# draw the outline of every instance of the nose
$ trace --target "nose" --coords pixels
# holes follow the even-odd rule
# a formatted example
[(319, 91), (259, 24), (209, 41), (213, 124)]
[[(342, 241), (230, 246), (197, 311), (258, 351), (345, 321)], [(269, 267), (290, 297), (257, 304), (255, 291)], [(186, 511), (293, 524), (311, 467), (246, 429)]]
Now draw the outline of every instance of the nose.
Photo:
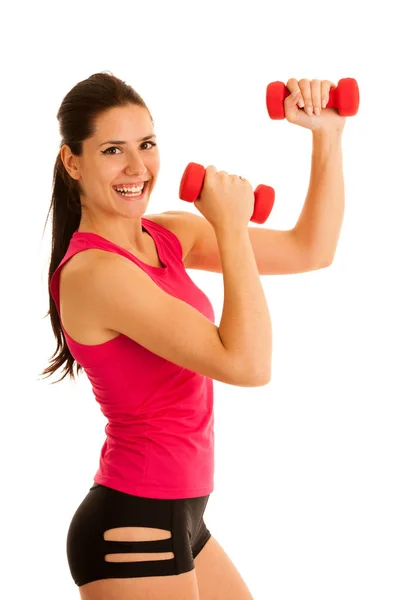
[(125, 171), (131, 175), (143, 176), (146, 172), (146, 168), (143, 162), (139, 156), (139, 155), (135, 154), (134, 153), (129, 161), (128, 159), (128, 164)]

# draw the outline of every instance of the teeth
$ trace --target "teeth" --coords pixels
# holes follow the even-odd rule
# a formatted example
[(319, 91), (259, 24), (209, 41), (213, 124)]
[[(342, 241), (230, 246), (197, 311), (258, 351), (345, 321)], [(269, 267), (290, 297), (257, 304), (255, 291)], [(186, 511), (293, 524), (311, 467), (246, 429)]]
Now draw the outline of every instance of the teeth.
[(128, 188), (129, 187), (118, 187), (114, 186), (114, 189), (125, 192), (137, 192), (142, 190), (144, 186), (144, 182), (141, 186)]

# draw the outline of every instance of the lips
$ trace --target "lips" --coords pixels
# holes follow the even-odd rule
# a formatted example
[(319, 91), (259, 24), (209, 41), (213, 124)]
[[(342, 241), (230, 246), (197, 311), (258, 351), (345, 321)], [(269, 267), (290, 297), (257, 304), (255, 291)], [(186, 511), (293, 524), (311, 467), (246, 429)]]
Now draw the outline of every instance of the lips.
[(137, 198), (138, 199), (143, 198), (147, 191), (148, 185), (148, 181), (145, 181), (141, 192), (140, 195), (134, 196), (125, 196), (117, 191), (113, 186), (113, 188), (116, 193), (123, 198), (127, 198), (125, 199), (130, 200)]

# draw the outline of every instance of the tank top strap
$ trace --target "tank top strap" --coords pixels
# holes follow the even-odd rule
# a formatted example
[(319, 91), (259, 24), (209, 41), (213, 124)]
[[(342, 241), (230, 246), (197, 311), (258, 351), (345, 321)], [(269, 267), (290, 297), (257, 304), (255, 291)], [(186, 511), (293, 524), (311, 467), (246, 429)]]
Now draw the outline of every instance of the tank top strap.
[(53, 274), (50, 283), (50, 291), (56, 304), (59, 314), (59, 282), (61, 269), (66, 262), (76, 254), (84, 250), (93, 248), (110, 251), (121, 255), (128, 258), (134, 262), (150, 275), (161, 278), (166, 277), (167, 272), (176, 270), (176, 268), (184, 269), (182, 258), (182, 247), (180, 242), (176, 235), (168, 229), (148, 219), (142, 217), (142, 226), (154, 240), (160, 260), (165, 266), (161, 267), (149, 265), (140, 260), (131, 253), (103, 237), (93, 233), (75, 231), (72, 237), (66, 253)]
[(142, 225), (154, 239), (158, 249), (161, 247), (166, 260), (166, 264), (172, 261), (182, 263), (183, 250), (179, 239), (174, 233), (167, 228), (144, 217), (142, 219)]

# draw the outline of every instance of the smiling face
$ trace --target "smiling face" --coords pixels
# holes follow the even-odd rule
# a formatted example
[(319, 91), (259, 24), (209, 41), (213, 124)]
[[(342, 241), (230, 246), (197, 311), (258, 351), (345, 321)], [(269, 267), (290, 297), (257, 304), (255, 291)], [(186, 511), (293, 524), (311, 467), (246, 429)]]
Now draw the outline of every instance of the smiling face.
[[(156, 182), (160, 167), (160, 157), (153, 125), (147, 109), (133, 104), (123, 107), (116, 107), (108, 110), (97, 118), (94, 136), (83, 141), (83, 154), (79, 157), (74, 157), (67, 146), (63, 146), (61, 154), (65, 167), (73, 178), (78, 180), (82, 191), (80, 195), (82, 205), (84, 209), (82, 216), (87, 215), (93, 223), (115, 216), (138, 218), (143, 215)], [(137, 198), (124, 196), (115, 191), (114, 186), (137, 184), (143, 181), (147, 182), (142, 195)]]

